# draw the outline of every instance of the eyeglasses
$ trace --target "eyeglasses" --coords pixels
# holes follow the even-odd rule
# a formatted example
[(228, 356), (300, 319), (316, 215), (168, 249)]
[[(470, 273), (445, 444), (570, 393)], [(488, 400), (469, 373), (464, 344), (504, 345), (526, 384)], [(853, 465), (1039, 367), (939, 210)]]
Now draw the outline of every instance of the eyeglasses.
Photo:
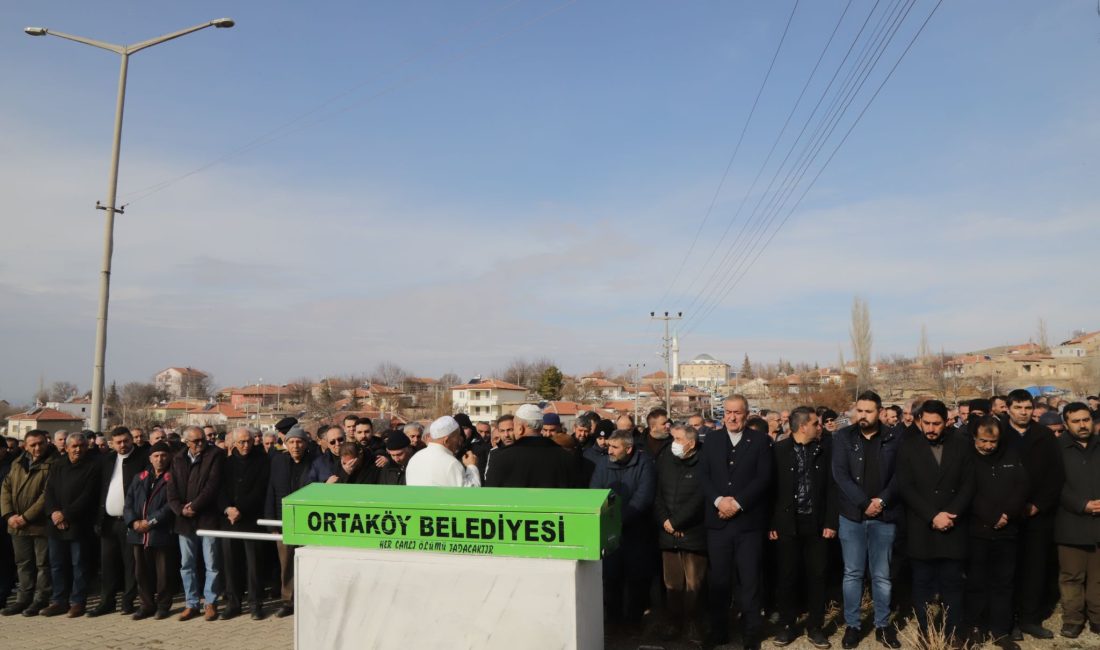
[(190, 439), (186, 440), (187, 445), (188, 444), (202, 444), (206, 442), (205, 438), (197, 438), (195, 439)]
[(346, 441), (346, 438), (337, 438), (330, 441), (330, 444), (340, 444)]

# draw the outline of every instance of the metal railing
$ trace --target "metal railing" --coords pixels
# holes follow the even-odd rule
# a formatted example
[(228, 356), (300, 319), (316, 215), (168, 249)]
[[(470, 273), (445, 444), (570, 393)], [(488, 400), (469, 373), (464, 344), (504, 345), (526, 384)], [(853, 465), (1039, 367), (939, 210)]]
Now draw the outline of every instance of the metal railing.
[[(228, 531), (204, 529), (200, 529), (196, 531), (197, 536), (205, 537), (246, 540), (263, 541), (282, 541), (282, 534), (273, 532), (269, 533), (244, 531)], [(278, 528), (282, 527), (282, 520), (258, 519), (256, 523), (260, 526)]]

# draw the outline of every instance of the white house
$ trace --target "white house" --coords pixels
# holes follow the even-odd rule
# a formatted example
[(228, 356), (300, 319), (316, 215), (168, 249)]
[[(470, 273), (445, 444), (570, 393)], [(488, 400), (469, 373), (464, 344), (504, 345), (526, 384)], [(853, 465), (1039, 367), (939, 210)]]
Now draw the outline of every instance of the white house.
[(203, 371), (188, 367), (170, 367), (154, 375), (154, 384), (166, 393), (170, 399), (177, 399), (183, 397), (205, 397), (198, 394), (198, 389), (203, 381), (209, 376)]
[(473, 422), (489, 422), (498, 418), (507, 411), (502, 408), (506, 405), (513, 405), (525, 402), (527, 388), (499, 380), (489, 378), (474, 382), (451, 387), (453, 411), (466, 413)]

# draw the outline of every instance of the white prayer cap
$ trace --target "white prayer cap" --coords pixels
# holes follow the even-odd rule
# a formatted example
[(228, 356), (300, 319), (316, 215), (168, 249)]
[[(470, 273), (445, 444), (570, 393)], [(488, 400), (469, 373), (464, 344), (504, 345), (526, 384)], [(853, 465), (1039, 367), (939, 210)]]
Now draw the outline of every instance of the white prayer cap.
[(447, 415), (439, 418), (432, 422), (429, 428), (429, 437), (433, 439), (440, 439), (445, 438), (459, 429), (459, 423), (451, 416)]
[(537, 405), (531, 404), (522, 404), (517, 410), (515, 414), (516, 418), (529, 422), (541, 422), (543, 416), (543, 412)]

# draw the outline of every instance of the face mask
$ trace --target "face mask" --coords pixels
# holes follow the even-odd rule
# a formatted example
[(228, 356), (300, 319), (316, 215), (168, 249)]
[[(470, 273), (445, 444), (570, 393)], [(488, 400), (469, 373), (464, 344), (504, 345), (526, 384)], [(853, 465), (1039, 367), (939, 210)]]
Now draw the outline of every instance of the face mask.
[(685, 448), (681, 443), (673, 441), (670, 446), (671, 452), (678, 458), (683, 458), (685, 454)]

